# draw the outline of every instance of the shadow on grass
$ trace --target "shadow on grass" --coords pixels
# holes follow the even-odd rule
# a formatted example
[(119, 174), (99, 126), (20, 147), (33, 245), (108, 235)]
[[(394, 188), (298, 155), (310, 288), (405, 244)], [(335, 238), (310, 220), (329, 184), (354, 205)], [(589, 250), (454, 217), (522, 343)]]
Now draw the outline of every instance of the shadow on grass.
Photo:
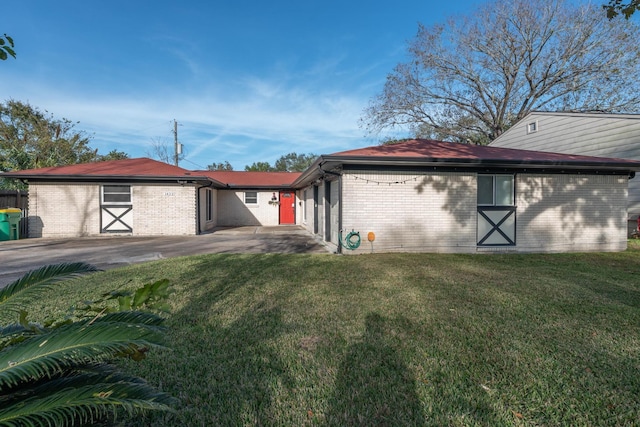
[(392, 343), (385, 335), (386, 319), (375, 313), (370, 313), (365, 319), (366, 329), (360, 342), (352, 345), (338, 371), (334, 394), (329, 403), (329, 407), (326, 417), (327, 425), (334, 426), (356, 425), (385, 426), (406, 425), (421, 426), (425, 423), (420, 401), (416, 392), (415, 380)]
[[(267, 272), (280, 262), (278, 257), (254, 257), (224, 256), (212, 263), (198, 262), (182, 277), (186, 281), (191, 280), (188, 300), (182, 309), (172, 315), (169, 321), (170, 346), (175, 349), (181, 360), (171, 363), (166, 360), (160, 361), (165, 377), (161, 379), (169, 390), (180, 391), (179, 399), (183, 402), (176, 416), (161, 425), (209, 425), (213, 426), (234, 425), (271, 425), (278, 416), (274, 411), (277, 390), (281, 387), (289, 387), (292, 382), (287, 367), (274, 343), (286, 330), (281, 309), (274, 298), (264, 295), (264, 288), (259, 277), (251, 277), (258, 271)], [(195, 282), (190, 276), (197, 270), (204, 279)], [(250, 258), (251, 269), (246, 267)]]

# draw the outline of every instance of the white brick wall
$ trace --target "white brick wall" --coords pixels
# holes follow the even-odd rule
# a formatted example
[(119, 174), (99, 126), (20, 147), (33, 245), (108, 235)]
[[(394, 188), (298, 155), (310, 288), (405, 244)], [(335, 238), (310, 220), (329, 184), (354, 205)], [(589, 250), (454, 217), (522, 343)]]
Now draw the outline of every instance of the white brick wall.
[[(343, 249), (343, 253), (386, 252), (400, 251), (447, 252), (488, 252), (501, 251), (524, 252), (592, 251), (620, 251), (626, 249), (626, 224), (627, 176), (516, 174), (516, 247), (477, 248), (477, 186), (475, 173), (390, 173), (345, 171), (343, 175), (343, 227), (345, 236), (351, 230), (360, 231), (362, 242), (360, 248), (354, 251)], [(376, 233), (373, 245), (366, 240), (368, 232)]]
[(188, 185), (181, 186), (177, 185), (144, 184), (146, 185), (132, 185), (133, 225), (133, 235), (193, 235), (197, 233), (196, 224), (196, 188)]
[[(30, 183), (29, 188), (29, 237), (69, 237), (101, 235), (100, 212), (100, 184), (87, 183), (83, 184)], [(145, 185), (131, 185), (132, 193), (133, 217), (132, 221), (133, 235), (181, 235), (196, 234), (196, 207), (195, 190), (194, 186), (164, 185)]]
[(521, 252), (591, 251), (621, 251), (626, 249), (627, 239), (627, 206), (628, 180), (626, 176), (572, 175), (552, 175), (546, 176), (519, 174), (516, 181), (517, 221), (517, 248)]
[[(360, 253), (373, 251), (388, 252), (411, 252), (415, 251), (434, 252), (475, 252), (476, 224), (476, 185), (475, 174), (465, 173), (443, 173), (431, 174), (409, 173), (350, 172), (343, 173), (343, 227), (345, 234), (353, 230), (360, 232), (362, 240), (360, 248), (354, 251), (343, 250), (344, 253)], [(369, 232), (375, 233), (375, 240), (372, 245), (366, 240)]]
[(269, 204), (274, 192), (278, 198), (278, 191), (266, 191), (258, 192), (258, 204), (244, 204), (244, 191), (224, 190), (217, 190), (218, 200), (218, 226), (274, 225), (279, 225), (279, 206)]
[[(342, 227), (346, 233), (352, 230), (359, 231), (363, 240), (359, 249), (343, 253), (390, 252), (479, 252), (495, 250), (476, 247), (477, 201), (476, 175), (472, 173), (432, 173), (402, 172), (384, 173), (373, 171), (345, 171), (342, 178)], [(497, 250), (524, 252), (587, 251), (617, 251), (626, 249), (626, 214), (628, 183), (627, 176), (517, 174), (516, 179), (516, 246)], [(29, 216), (29, 237), (63, 237), (100, 235), (100, 184), (69, 184), (31, 183), (29, 190), (30, 207)], [(188, 235), (197, 233), (196, 214), (196, 188), (191, 185), (132, 185), (133, 235)], [(279, 206), (269, 204), (273, 191), (258, 192), (258, 204), (245, 205), (243, 191), (214, 190), (215, 213), (212, 222), (203, 221), (204, 190), (201, 190), (200, 221), (203, 230), (212, 226), (263, 225), (277, 225), (279, 221)], [(339, 211), (339, 180), (331, 183), (331, 243), (337, 243)], [(318, 235), (325, 237), (325, 183), (319, 187), (318, 220)], [(314, 226), (313, 187), (308, 187), (305, 226), (312, 233)], [(366, 240), (369, 232), (376, 233), (373, 246)]]
[(67, 184), (63, 185), (46, 183), (29, 183), (29, 237), (60, 237), (85, 236), (99, 234), (100, 230), (100, 186), (95, 184)]

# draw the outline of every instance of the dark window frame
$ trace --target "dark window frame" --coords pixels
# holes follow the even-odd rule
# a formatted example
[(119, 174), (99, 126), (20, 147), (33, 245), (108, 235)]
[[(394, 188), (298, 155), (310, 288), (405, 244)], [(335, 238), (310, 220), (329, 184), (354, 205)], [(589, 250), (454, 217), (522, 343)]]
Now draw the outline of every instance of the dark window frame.
[(244, 194), (244, 203), (248, 205), (257, 205), (258, 203), (258, 192), (256, 191), (245, 191)]
[(206, 189), (206, 221), (212, 221), (213, 219), (213, 190), (211, 189)]
[[(511, 174), (501, 174), (497, 173), (491, 174), (480, 174), (479, 172), (477, 182), (478, 186), (477, 191), (477, 198), (476, 203), (478, 207), (501, 206), (506, 207), (515, 206), (515, 175)], [(486, 178), (491, 176), (492, 180), (492, 198), (491, 203), (483, 202), (480, 201), (482, 188), (480, 188), (481, 178)], [(505, 204), (499, 201), (504, 198), (499, 196), (500, 188), (498, 185), (498, 178), (504, 178), (506, 177), (510, 178), (510, 192), (509, 194), (510, 202)]]
[(130, 205), (132, 202), (132, 190), (131, 185), (125, 184), (102, 184), (101, 187), (101, 203), (104, 205)]

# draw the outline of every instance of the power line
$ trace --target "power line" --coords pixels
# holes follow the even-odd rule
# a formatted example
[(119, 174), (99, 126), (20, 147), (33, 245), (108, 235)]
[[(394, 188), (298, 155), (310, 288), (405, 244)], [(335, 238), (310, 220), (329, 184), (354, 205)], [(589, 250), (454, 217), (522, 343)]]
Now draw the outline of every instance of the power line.
[(208, 168), (203, 166), (195, 163), (187, 159), (181, 159), (184, 161), (193, 165), (202, 170), (206, 170)]

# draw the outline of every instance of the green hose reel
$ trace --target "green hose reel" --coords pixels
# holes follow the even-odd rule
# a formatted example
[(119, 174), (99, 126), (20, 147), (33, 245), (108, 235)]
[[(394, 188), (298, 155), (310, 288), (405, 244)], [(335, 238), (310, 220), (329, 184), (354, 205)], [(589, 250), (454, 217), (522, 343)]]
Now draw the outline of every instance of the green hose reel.
[(348, 233), (343, 242), (342, 235), (342, 229), (339, 232), (339, 239), (342, 246), (350, 250), (355, 250), (360, 246), (361, 240), (360, 233), (353, 230), (349, 233)]

